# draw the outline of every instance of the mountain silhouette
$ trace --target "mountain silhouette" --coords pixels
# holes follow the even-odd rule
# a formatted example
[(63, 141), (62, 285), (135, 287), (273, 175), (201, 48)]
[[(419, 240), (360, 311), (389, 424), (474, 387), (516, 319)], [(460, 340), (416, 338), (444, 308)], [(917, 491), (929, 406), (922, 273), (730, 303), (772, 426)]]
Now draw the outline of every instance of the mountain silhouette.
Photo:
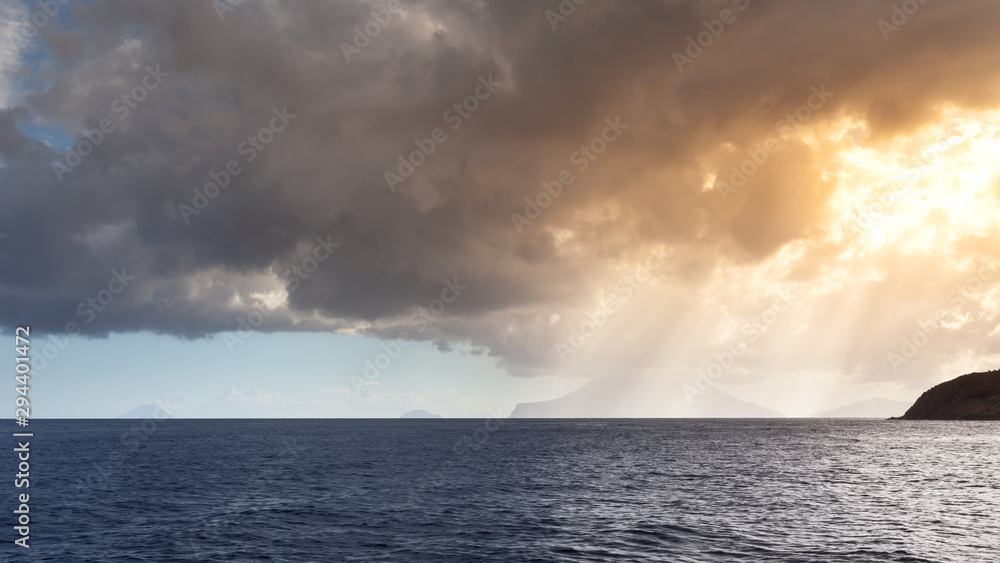
[(738, 399), (714, 387), (688, 398), (684, 391), (684, 385), (673, 382), (661, 382), (652, 378), (634, 377), (596, 379), (577, 390), (563, 397), (548, 401), (518, 404), (510, 416), (514, 418), (756, 418), (784, 417), (781, 413)]

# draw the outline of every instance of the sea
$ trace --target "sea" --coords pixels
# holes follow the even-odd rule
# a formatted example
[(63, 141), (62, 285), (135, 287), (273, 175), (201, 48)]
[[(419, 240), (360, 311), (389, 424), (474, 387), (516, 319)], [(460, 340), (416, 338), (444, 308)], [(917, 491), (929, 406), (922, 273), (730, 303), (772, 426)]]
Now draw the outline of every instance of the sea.
[[(202, 420), (142, 420), (31, 420), (29, 488), (14, 488), (15, 458), (8, 448), (5, 537), (0, 560), (71, 562), (412, 562), (595, 562), (620, 561), (705, 562), (1000, 562), (1000, 423), (821, 419), (605, 419)], [(29, 549), (14, 545), (16, 495), (30, 492)]]

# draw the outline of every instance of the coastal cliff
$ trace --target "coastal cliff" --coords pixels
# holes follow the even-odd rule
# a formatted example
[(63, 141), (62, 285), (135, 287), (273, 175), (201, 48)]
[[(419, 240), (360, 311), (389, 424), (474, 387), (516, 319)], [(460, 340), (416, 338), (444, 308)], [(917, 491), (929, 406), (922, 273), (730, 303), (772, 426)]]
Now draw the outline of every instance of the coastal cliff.
[(901, 418), (912, 420), (1000, 420), (1000, 370), (988, 372), (967, 374), (935, 386), (923, 393)]

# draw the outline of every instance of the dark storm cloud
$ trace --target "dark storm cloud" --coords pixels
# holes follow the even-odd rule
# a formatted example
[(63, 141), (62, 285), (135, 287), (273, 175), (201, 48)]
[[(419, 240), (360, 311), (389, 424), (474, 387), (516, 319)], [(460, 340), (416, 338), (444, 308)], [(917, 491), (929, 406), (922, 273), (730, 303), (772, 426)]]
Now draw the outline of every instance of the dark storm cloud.
[[(300, 261), (318, 236), (342, 243), (334, 257), (310, 275), (262, 330), (354, 329), (393, 337), (403, 320), (439, 296), (444, 279), (457, 278), (470, 287), (425, 335), (432, 340), (468, 339), (488, 347), (514, 371), (528, 373), (552, 360), (546, 316), (586, 299), (612, 264), (659, 244), (685, 249), (669, 273), (682, 283), (696, 283), (719, 260), (762, 260), (790, 241), (812, 237), (830, 189), (820, 178), (814, 150), (791, 138), (732, 203), (703, 190), (702, 165), (720, 160), (719, 147), (726, 142), (742, 151), (777, 135), (774, 124), (824, 84), (835, 93), (813, 119), (818, 122), (849, 114), (870, 123), (876, 136), (905, 132), (934, 117), (943, 102), (977, 109), (996, 105), (999, 5), (990, 1), (927, 3), (885, 41), (876, 22), (892, 14), (892, 2), (793, 1), (583, 3), (552, 29), (545, 10), (558, 10), (558, 2), (408, 2), (349, 63), (342, 52), (382, 3), (244, 2), (220, 20), (210, 2), (97, 1), (72, 7), (74, 27), (47, 26), (37, 39), (50, 57), (21, 71), (28, 80), (21, 104), (0, 114), (0, 231), (10, 235), (0, 248), (0, 323), (31, 322), (40, 329), (61, 330), (66, 321), (82, 321), (78, 305), (107, 287), (115, 269), (127, 268), (137, 279), (83, 329), (90, 333), (148, 330), (189, 337), (233, 329), (251, 294), (269, 289), (267, 281)], [(24, 123), (59, 126), (72, 133), (96, 130), (109, 117), (116, 127), (60, 181), (51, 163), (67, 161), (65, 153), (26, 137)], [(573, 169), (576, 181), (521, 234), (510, 218), (563, 169)], [(629, 128), (586, 170), (577, 172), (570, 155), (618, 116)], [(735, 19), (681, 73), (673, 56), (726, 8)], [(440, 127), (448, 136), (393, 193), (384, 176)], [(199, 214), (185, 217), (184, 205), (233, 159), (242, 168)], [(284, 108), (294, 117), (251, 162), (239, 147)], [(444, 113), (491, 79), (499, 86), (454, 128)], [(123, 116), (114, 103), (143, 85), (148, 64), (167, 75)], [(293, 317), (315, 313), (329, 321), (293, 323)]]

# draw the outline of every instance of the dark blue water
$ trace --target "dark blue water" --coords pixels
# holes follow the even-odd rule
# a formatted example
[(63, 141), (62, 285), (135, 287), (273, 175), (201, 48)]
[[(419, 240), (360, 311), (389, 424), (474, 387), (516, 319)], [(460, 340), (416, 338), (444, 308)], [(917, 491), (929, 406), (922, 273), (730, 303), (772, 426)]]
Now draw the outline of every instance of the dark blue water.
[[(31, 549), (14, 548), (12, 527), (5, 527), (3, 560), (76, 562), (83, 561), (640, 561), (800, 561), (997, 562), (1000, 558), (1000, 423), (796, 420), (514, 420), (411, 420), (193, 421), (189, 420), (133, 421), (31, 421)], [(9, 480), (3, 508), (13, 526), (14, 486)], [(4, 465), (14, 469), (13, 454)]]

